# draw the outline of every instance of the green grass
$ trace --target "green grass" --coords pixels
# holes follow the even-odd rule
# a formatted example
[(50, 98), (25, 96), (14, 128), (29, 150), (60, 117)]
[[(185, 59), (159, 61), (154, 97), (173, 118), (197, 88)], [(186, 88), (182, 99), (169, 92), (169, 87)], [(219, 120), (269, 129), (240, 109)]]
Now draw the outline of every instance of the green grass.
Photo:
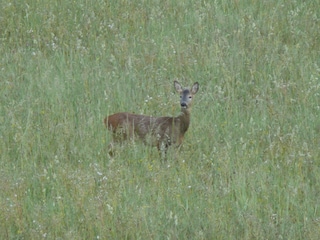
[[(320, 9), (316, 1), (135, 1), (42, 1), (30, 0), (24, 3), (4, 0), (0, 9), (0, 239), (280, 239), (318, 239), (320, 232), (320, 144)], [(174, 93), (173, 81), (177, 77), (184, 86), (198, 81), (201, 87), (193, 103), (191, 124), (181, 152), (170, 151), (167, 163), (161, 163), (157, 150), (138, 143), (120, 148), (114, 158), (109, 158), (107, 146), (112, 137), (103, 124), (104, 116), (115, 112), (126, 111), (156, 116), (175, 115), (179, 112), (179, 97)]]

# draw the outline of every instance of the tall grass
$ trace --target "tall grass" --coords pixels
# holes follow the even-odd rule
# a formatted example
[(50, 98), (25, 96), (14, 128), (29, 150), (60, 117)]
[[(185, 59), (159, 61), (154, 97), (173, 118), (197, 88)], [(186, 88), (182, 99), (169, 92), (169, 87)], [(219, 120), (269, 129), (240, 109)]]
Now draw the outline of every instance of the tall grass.
[[(7, 239), (287, 239), (317, 239), (320, 234), (319, 200), (320, 196), (320, 155), (319, 146), (320, 120), (319, 83), (320, 67), (320, 10), (316, 1), (142, 1), (41, 1), (31, 0), (23, 2), (5, 0), (0, 7), (0, 182), (0, 239)], [(173, 94), (173, 81), (176, 77), (184, 84), (201, 83), (193, 106), (191, 124), (181, 152), (170, 151), (168, 162), (162, 164), (156, 150), (138, 143), (119, 148), (114, 159), (107, 156), (107, 146), (111, 138), (102, 123), (104, 117), (112, 112), (127, 111), (157, 116), (178, 114), (178, 95)]]

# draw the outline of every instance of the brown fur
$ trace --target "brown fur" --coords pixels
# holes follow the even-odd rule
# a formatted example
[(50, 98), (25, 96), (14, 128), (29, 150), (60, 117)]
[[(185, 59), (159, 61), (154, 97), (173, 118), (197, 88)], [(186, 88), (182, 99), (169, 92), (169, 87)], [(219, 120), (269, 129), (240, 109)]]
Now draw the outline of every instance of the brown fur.
[(199, 84), (195, 83), (191, 89), (182, 89), (181, 85), (176, 81), (174, 82), (176, 91), (180, 93), (181, 101), (180, 100), (181, 108), (181, 113), (176, 117), (155, 117), (124, 112), (116, 113), (105, 118), (104, 121), (105, 125), (113, 134), (113, 141), (120, 142), (130, 139), (135, 140), (136, 137), (141, 140), (146, 144), (157, 147), (160, 151), (164, 148), (165, 153), (170, 145), (180, 146), (183, 140), (185, 132), (187, 131), (190, 123), (190, 113), (192, 98), (194, 94), (198, 91)]

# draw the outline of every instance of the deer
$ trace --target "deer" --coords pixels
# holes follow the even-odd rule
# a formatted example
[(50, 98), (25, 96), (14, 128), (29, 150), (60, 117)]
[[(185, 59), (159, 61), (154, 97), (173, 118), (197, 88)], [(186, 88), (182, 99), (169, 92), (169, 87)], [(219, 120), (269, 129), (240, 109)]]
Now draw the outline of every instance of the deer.
[(156, 117), (125, 112), (121, 112), (110, 115), (105, 118), (104, 121), (106, 128), (112, 132), (112, 140), (109, 146), (109, 155), (113, 156), (113, 143), (121, 143), (125, 141), (139, 139), (147, 145), (150, 145), (157, 148), (162, 157), (164, 153), (164, 158), (165, 160), (169, 146), (173, 145), (179, 149), (184, 139), (184, 136), (188, 129), (190, 124), (191, 107), (194, 95), (199, 91), (199, 83), (195, 82), (191, 88), (183, 88), (179, 82), (175, 80), (174, 85), (175, 90), (180, 94), (180, 104), (181, 110), (178, 116), (174, 117), (162, 116), (164, 117)]

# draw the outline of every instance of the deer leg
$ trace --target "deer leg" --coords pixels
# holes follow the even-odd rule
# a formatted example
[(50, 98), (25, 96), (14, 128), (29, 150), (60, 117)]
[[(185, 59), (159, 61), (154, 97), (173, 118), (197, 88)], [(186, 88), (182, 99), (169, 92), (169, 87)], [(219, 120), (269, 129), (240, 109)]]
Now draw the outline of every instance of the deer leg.
[(158, 142), (157, 146), (159, 154), (162, 160), (166, 162), (167, 160), (167, 153), (169, 145), (163, 142), (159, 143)]

